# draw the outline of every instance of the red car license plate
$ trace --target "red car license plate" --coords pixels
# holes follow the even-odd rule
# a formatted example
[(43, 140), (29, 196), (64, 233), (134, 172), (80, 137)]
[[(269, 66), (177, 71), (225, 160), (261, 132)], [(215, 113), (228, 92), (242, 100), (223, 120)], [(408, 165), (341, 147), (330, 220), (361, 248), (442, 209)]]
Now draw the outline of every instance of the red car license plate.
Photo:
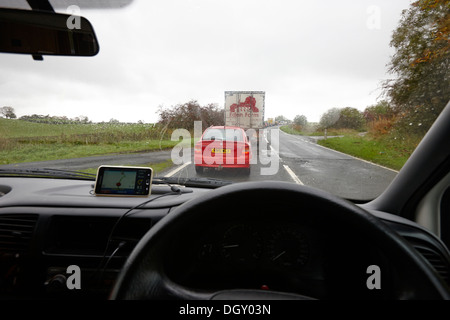
[(214, 148), (210, 151), (213, 153), (231, 153), (231, 149), (224, 149)]

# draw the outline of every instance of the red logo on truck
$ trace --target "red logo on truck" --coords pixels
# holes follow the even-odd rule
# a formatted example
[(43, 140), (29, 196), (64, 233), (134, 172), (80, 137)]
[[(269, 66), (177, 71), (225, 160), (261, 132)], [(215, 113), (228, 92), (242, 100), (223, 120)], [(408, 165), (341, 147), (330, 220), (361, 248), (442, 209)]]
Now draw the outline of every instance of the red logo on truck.
[(259, 112), (259, 110), (256, 106), (256, 100), (254, 97), (250, 96), (246, 98), (244, 102), (240, 102), (237, 104), (232, 104), (230, 107), (230, 112), (234, 112), (238, 111), (235, 109), (242, 110), (249, 109), (253, 112)]

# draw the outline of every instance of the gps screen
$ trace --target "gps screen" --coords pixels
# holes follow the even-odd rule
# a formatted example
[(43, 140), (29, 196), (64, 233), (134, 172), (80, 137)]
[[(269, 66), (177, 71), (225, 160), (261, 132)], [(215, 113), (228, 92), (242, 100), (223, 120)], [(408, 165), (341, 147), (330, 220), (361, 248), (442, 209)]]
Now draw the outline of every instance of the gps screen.
[(152, 168), (136, 167), (104, 166), (101, 166), (98, 170), (97, 179), (95, 189), (95, 193), (99, 195), (135, 195), (142, 196), (149, 195), (151, 186), (152, 172)]

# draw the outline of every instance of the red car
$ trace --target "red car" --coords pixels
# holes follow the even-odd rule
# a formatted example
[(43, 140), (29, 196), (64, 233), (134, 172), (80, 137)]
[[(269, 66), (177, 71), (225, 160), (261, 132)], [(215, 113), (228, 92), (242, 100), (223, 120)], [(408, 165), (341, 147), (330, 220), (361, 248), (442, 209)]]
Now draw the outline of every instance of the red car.
[(250, 174), (250, 162), (252, 155), (250, 142), (244, 130), (240, 127), (226, 126), (211, 126), (205, 130), (200, 140), (195, 144), (194, 153), (194, 158), (195, 168), (197, 173), (202, 173), (204, 168), (214, 168), (218, 169), (227, 168), (243, 168), (246, 174)]

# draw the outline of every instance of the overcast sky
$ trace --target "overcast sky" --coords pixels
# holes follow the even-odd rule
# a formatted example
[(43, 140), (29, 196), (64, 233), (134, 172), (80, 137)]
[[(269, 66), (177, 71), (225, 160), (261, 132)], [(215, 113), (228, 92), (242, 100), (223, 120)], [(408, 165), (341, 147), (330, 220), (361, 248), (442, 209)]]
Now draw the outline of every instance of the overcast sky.
[(94, 121), (107, 121), (112, 118), (132, 122), (140, 120), (153, 123), (158, 120), (158, 106), (168, 107), (195, 99), (202, 105), (215, 103), (222, 107), (224, 103), (224, 91), (237, 90), (266, 91), (265, 119), (282, 115), (292, 120), (297, 115), (305, 115), (310, 122), (319, 121), (321, 115), (330, 108), (353, 107), (363, 110), (379, 100), (381, 81), (389, 77), (386, 66), (394, 50), (388, 46), (392, 33), (398, 24), (402, 11), (410, 6), (411, 0), (325, 0), (319, 1), (251, 0), (136, 0), (123, 9), (110, 9), (103, 12), (96, 9), (81, 7), (81, 15), (89, 19), (94, 26), (100, 45), (100, 53), (95, 57), (45, 57), (43, 61), (35, 61), (29, 56), (0, 55), (0, 106), (13, 106), (18, 117), (29, 114), (38, 114), (74, 117), (83, 115)]

